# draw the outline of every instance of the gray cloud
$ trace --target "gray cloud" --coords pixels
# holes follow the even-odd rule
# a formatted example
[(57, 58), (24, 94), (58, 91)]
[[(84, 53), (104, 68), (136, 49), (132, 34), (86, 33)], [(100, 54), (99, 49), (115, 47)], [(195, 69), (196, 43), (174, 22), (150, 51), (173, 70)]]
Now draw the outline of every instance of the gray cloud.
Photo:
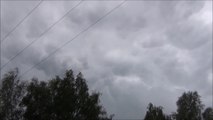
[[(176, 110), (175, 103), (177, 99), (184, 91), (195, 90), (201, 94), (203, 102), (207, 106), (211, 106), (211, 98), (212, 94), (211, 90), (212, 68), (212, 20), (211, 2), (183, 2), (173, 1), (157, 2), (145, 1), (143, 2), (135, 1), (133, 2), (128, 2), (101, 21), (91, 29), (63, 48), (40, 65), (23, 77), (27, 79), (36, 76), (43, 80), (51, 78), (56, 75), (62, 75), (65, 70), (70, 68), (74, 69), (75, 73), (82, 71), (89, 84), (91, 91), (96, 90), (102, 93), (101, 100), (107, 111), (116, 115), (115, 118), (141, 118), (145, 115), (146, 107), (150, 101), (155, 104), (163, 106), (166, 113), (170, 113)], [(66, 41), (70, 40), (78, 33), (91, 24), (108, 11), (120, 3), (118, 2), (102, 2), (83, 2), (83, 3), (73, 11), (44, 36), (42, 37), (7, 66), (3, 70), (7, 71), (17, 66), (23, 72), (50, 54), (59, 47)], [(46, 29), (78, 2), (55, 1), (55, 2), (46, 1), (3, 43), (2, 60), (3, 64), (29, 43), (39, 37), (42, 32)], [(19, 2), (7, 2), (3, 1), (2, 22), (3, 22), (2, 31), (3, 37), (37, 2), (24, 2), (17, 4)]]

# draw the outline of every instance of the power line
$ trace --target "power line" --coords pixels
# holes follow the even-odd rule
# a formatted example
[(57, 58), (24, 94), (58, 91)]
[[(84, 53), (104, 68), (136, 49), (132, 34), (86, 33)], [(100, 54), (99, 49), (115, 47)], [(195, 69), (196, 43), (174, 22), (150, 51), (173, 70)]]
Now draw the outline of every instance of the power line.
[[(0, 1), (0, 65), (1, 67), (1, 62), (2, 56), (1, 58), (2, 53), (2, 49), (1, 36), (2, 33), (1, 28), (2, 28), (1, 21), (2, 23), (1, 18), (1, 0)], [(2, 72), (0, 69), (0, 81), (1, 83), (1, 78)]]
[[(175, 2), (180, 1), (193, 2), (208, 1), (213, 1), (211, 0), (125, 0), (128, 1), (147, 1), (145, 2), (154, 1), (160, 1), (165, 2), (163, 1), (168, 2)], [(124, 1), (122, 0), (83, 0), (86, 1), (99, 1), (97, 2), (106, 1), (116, 1), (114, 2), (119, 1)], [(37, 0), (1, 0), (4, 1), (10, 2), (17, 1), (39, 1)], [(77, 0), (43, 0), (46, 1), (54, 1), (52, 2), (57, 1), (79, 1)]]
[(14, 56), (9, 60), (2, 66), (1, 65), (1, 70), (8, 64), (18, 56), (22, 53), (34, 43), (37, 41), (49, 31), (58, 23), (72, 11), (81, 4), (83, 0), (81, 0), (81, 1), (69, 10), (67, 11), (69, 12), (67, 12), (59, 19), (54, 23), (47, 29), (36, 39), (34, 40), (25, 47)]
[(7, 38), (11, 35), (10, 34), (16, 30), (17, 27), (18, 29), (18, 26), (22, 24), (25, 20), (26, 18), (27, 20), (28, 16), (30, 16), (33, 12), (34, 10), (35, 12), (36, 8), (38, 8), (41, 4), (43, 1), (44, 0), (41, 0), (28, 14), (22, 19), (20, 19), (22, 20), (17, 23), (19, 24), (15, 24), (17, 25), (9, 32), (5, 35), (5, 37), (1, 40), (2, 44), (6, 39)]
[[(213, 107), (213, 76), (212, 78), (212, 109)], [(212, 35), (212, 51), (213, 49), (213, 33)], [(212, 25), (212, 32), (213, 30), (213, 23)], [(213, 51), (212, 53), (212, 60), (213, 58)], [(212, 62), (212, 67), (213, 69), (213, 60)], [(212, 14), (212, 19), (213, 17), (213, 13)], [(213, 70), (212, 69), (212, 74), (213, 74)], [(213, 3), (212, 1), (212, 7), (213, 5)], [(213, 11), (213, 7), (212, 8), (212, 12)]]
[(85, 32), (95, 25), (107, 16), (120, 7), (127, 1), (125, 0), (118, 5), (105, 14), (93, 23), (87, 27), (83, 30), (81, 31), (70, 40), (69, 40), (56, 49), (46, 57), (40, 61), (36, 64), (34, 65), (30, 68), (20, 75), (20, 77), (21, 77), (26, 74), (34, 68), (46, 60), (53, 55), (58, 51), (69, 43), (76, 39), (78, 37), (83, 33)]

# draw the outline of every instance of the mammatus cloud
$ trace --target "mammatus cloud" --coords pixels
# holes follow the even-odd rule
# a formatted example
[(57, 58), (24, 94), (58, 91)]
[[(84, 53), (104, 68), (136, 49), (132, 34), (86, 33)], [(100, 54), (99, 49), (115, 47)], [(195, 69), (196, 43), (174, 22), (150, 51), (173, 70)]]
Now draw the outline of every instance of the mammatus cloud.
[[(82, 34), (75, 40), (63, 48), (23, 77), (26, 79), (36, 76), (43, 80), (51, 78), (56, 74), (61, 75), (67, 69), (72, 68), (76, 73), (81, 70), (88, 81), (90, 89), (100, 91), (102, 94), (101, 100), (107, 111), (115, 114), (115, 118), (143, 118), (147, 106), (149, 102), (163, 106), (166, 113), (170, 113), (176, 110), (175, 103), (177, 99), (184, 91), (195, 90), (199, 92), (205, 105), (209, 106), (213, 103), (211, 98), (212, 94), (212, 8), (212, 1), (198, 1), (194, 2), (186, 1), (157, 1), (153, 2), (149, 1), (129, 1), (104, 19), (87, 32)], [(119, 1), (109, 2), (85, 1), (74, 10), (51, 30), (15, 59), (2, 70), (7, 71), (15, 67), (19, 67), (21, 72), (23, 72), (47, 56), (65, 42), (71, 39), (78, 33), (97, 20), (97, 19), (120, 3)], [(26, 19), (27, 20), (16, 29), (2, 45), (2, 64), (4, 64), (20, 50), (35, 39), (52, 24), (64, 14), (72, 7), (78, 3), (77, 1), (72, 2), (64, 1), (45, 1)], [(2, 36), (6, 35), (37, 2), (11, 2), (2, 1)]]

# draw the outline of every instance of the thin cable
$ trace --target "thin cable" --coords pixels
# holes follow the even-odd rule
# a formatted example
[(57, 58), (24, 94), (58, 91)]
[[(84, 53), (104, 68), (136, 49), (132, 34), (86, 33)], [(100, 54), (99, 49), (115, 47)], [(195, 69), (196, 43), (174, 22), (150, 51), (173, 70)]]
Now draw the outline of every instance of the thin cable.
[[(212, 109), (213, 107), (213, 77), (212, 78)], [(212, 51), (213, 49), (213, 33), (211, 37), (212, 37)], [(212, 62), (212, 72), (211, 70), (213, 76), (213, 61)], [(213, 0), (212, 2), (212, 12), (213, 10)], [(212, 13), (212, 22), (213, 20), (213, 11)], [(213, 30), (213, 23), (212, 25), (212, 32)], [(212, 53), (212, 60), (213, 58), (213, 51)]]
[(44, 0), (41, 0), (28, 14), (22, 19), (21, 20), (11, 31), (7, 33), (7, 35), (1, 40), (2, 44), (6, 39), (7, 38), (11, 35), (10, 34), (14, 32), (18, 27), (20, 25), (29, 17), (27, 16), (30, 16), (33, 12), (34, 11), (40, 6), (43, 1)]
[(34, 43), (37, 41), (49, 31), (58, 23), (72, 11), (81, 4), (83, 0), (80, 1), (80, 2), (73, 7), (67, 12), (59, 19), (47, 29), (36, 39), (34, 40), (20, 51), (14, 56), (9, 60), (8, 59), (7, 63), (4, 64), (1, 68), (1, 70), (8, 64), (18, 56), (22, 53)]
[[(1, 67), (1, 63), (2, 55), (1, 57), (2, 53), (1, 55), (2, 51), (2, 48), (1, 45), (2, 47), (1, 42), (1, 36), (2, 38), (1, 33), (2, 33), (1, 28), (2, 28), (1, 21), (1, 0), (0, 1), (0, 65)], [(1, 79), (2, 71), (0, 69), (0, 82), (1, 84)]]
[[(156, 1), (165, 2), (163, 1), (171, 2), (184, 1), (188, 2), (186, 1), (190, 2), (188, 1), (195, 2), (202, 1), (200, 2), (207, 1), (213, 1), (211, 0), (125, 0), (128, 1), (147, 1), (147, 2), (152, 1)], [(104, 1), (124, 1), (122, 0), (84, 0), (87, 1), (99, 1), (97, 2)], [(36, 0), (1, 0), (4, 1), (8, 1), (6, 2), (15, 1), (38, 1)], [(46, 1), (79, 1), (77, 0), (43, 0)]]
[(97, 20), (92, 24), (87, 27), (83, 30), (81, 31), (70, 40), (66, 42), (59, 47), (54, 51), (51, 53), (46, 57), (36, 64), (34, 65), (30, 68), (21, 74), (20, 77), (21, 77), (26, 74), (34, 68), (46, 60), (53, 55), (58, 51), (69, 43), (76, 39), (78, 37), (83, 33), (85, 32), (95, 25), (107, 16), (120, 7), (127, 1), (125, 0), (111, 10)]

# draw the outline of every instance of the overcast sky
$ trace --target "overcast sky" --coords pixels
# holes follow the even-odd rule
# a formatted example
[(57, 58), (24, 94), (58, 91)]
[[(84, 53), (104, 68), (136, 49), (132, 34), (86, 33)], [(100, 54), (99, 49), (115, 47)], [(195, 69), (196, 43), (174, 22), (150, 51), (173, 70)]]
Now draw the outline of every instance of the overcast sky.
[[(176, 111), (176, 102), (178, 98), (184, 91), (193, 90), (197, 90), (202, 97), (202, 101), (207, 107), (212, 105), (212, 5), (212, 1), (198, 1), (194, 2), (180, 1), (127, 1), (87, 31), (81, 34), (74, 40), (62, 48), (55, 54), (23, 76), (24, 79), (32, 78), (33, 76), (37, 77), (41, 80), (49, 79), (57, 75), (62, 75), (66, 69), (73, 69), (76, 75), (80, 70), (87, 80), (90, 89), (98, 91), (102, 93), (101, 102), (105, 107), (109, 114), (115, 114), (115, 118), (143, 118), (149, 101), (156, 105), (160, 105), (164, 107), (164, 111), (169, 114)], [(2, 65), (4, 64), (26, 46), (36, 39), (39, 39), (2, 69), (4, 72), (16, 67), (20, 68), (20, 74), (24, 72), (57, 49), (66, 42), (70, 40), (109, 11), (119, 5), (123, 1), (84, 1), (42, 37), (41, 34), (65, 14), (69, 10), (76, 5), (79, 1), (44, 1), (40, 5), (19, 27), (2, 43)], [(25, 16), (29, 13), (32, 8), (39, 3), (36, 1), (28, 1), (9, 2), (3, 1), (1, 6), (2, 34), (2, 38)]]

